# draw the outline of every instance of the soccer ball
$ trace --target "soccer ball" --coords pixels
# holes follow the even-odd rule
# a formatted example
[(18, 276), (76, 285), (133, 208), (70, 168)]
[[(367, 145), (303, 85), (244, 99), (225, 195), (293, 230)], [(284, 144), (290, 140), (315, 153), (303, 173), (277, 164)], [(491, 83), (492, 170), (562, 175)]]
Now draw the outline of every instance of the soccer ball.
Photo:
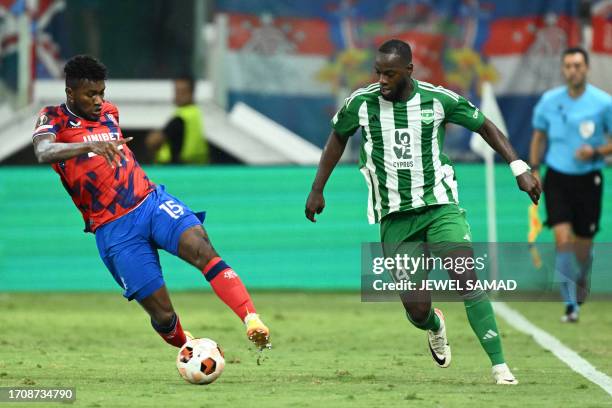
[(224, 369), (225, 363), (223, 352), (216, 342), (210, 339), (203, 338), (197, 339), (190, 339), (182, 346), (178, 354), (176, 362), (178, 371), (182, 378), (188, 382), (194, 384), (209, 384), (213, 382), (220, 376)]

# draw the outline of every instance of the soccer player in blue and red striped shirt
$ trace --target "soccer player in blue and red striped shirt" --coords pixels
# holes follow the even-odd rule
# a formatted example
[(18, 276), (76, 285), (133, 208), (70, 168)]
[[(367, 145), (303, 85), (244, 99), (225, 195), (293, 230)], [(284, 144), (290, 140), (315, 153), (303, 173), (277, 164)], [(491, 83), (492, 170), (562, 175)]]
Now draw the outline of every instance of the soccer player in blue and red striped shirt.
[(180, 348), (190, 334), (182, 329), (180, 321), (173, 307), (164, 281), (157, 251), (159, 247), (181, 258), (199, 269), (210, 283), (217, 296), (228, 305), (245, 324), (248, 337), (260, 350), (269, 345), (269, 330), (260, 319), (247, 290), (236, 273), (219, 257), (202, 225), (203, 216), (193, 212), (182, 202), (165, 191), (164, 186), (152, 183), (139, 165), (127, 144), (132, 138), (123, 138), (117, 107), (104, 99), (106, 67), (91, 56), (75, 56), (66, 63), (64, 70), (66, 78), (66, 103), (44, 108), (40, 113), (33, 136), (34, 149), (39, 162), (50, 163), (85, 220), (85, 231), (94, 233), (100, 256), (118, 284), (123, 288), (125, 297), (129, 300), (135, 299), (150, 314), (152, 326), (167, 343)]

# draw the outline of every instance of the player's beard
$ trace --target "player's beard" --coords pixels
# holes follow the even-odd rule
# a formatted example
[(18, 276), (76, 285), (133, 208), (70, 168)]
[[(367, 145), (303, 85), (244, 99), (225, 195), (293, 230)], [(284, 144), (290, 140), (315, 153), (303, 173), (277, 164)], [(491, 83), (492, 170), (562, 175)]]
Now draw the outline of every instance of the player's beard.
[(402, 92), (407, 86), (407, 82), (406, 78), (401, 78), (397, 83), (395, 87), (391, 89), (391, 91), (389, 95), (385, 97), (383, 94), (383, 98), (392, 102), (396, 102), (400, 99)]
[(83, 117), (87, 120), (91, 122), (95, 122), (99, 120), (99, 115), (91, 114), (92, 115), (84, 114)]
[(98, 121), (99, 117), (100, 116), (93, 113), (93, 112), (89, 114), (84, 111), (79, 105), (75, 103), (73, 104), (67, 103), (68, 109), (74, 113), (76, 115), (89, 121)]
[(97, 114), (92, 112), (93, 113), (85, 113), (84, 111), (80, 111), (80, 113), (74, 112), (76, 113), (80, 116), (89, 121), (93, 121), (94, 122), (99, 120), (100, 113)]

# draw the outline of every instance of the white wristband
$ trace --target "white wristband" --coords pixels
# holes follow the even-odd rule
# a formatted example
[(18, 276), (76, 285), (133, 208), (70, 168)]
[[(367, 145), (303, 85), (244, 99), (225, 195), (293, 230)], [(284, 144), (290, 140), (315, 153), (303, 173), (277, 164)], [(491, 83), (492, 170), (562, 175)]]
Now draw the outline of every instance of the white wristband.
[(516, 160), (510, 163), (510, 167), (514, 176), (517, 177), (522, 174), (530, 170), (531, 168), (524, 161), (520, 160)]

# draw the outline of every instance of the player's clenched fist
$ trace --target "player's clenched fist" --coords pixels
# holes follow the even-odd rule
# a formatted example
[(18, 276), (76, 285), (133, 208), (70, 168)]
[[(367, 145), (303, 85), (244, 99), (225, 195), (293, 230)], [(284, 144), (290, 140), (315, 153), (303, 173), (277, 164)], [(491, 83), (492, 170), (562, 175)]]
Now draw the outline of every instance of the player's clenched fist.
[(311, 190), (311, 191), (307, 199), (306, 205), (305, 212), (306, 217), (312, 222), (316, 222), (315, 213), (320, 214), (323, 210), (325, 206), (325, 201), (323, 195), (321, 191)]
[(128, 161), (127, 157), (124, 154), (118, 147), (122, 145), (131, 141), (134, 137), (128, 137), (128, 138), (119, 140), (103, 141), (95, 141), (89, 142), (91, 145), (91, 152), (92, 152), (105, 158), (110, 166), (114, 168), (115, 162), (120, 168), (122, 160)]
[(526, 192), (529, 196), (534, 204), (538, 203), (541, 193), (542, 189), (538, 178), (529, 172), (526, 172), (516, 177), (520, 190)]

